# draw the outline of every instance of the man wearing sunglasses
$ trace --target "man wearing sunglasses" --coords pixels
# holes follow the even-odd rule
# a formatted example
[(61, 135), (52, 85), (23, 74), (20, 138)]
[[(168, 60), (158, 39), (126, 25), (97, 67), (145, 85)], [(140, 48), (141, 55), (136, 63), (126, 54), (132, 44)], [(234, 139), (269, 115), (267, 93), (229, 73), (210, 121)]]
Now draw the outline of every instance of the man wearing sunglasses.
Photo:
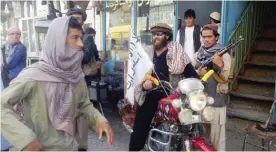
[[(179, 81), (184, 78), (194, 77), (198, 77), (198, 76), (182, 47), (179, 43), (175, 42), (171, 42), (172, 36), (172, 30), (170, 26), (166, 24), (160, 23), (151, 27), (151, 32), (153, 36), (152, 45), (153, 45), (153, 49), (146, 50), (147, 53), (152, 60), (154, 64), (154, 70), (150, 74), (154, 77), (161, 80), (167, 81), (171, 83), (173, 87), (176, 87)], [(153, 82), (150, 80), (145, 80), (136, 90), (135, 100), (141, 106), (137, 112), (134, 124), (133, 131), (131, 135), (129, 147), (129, 151), (139, 151), (143, 149), (150, 129), (150, 125), (158, 106), (158, 101), (167, 96), (164, 90), (153, 90), (146, 94), (145, 91), (153, 89)], [(140, 94), (137, 92), (143, 92), (145, 93)]]
[(8, 29), (8, 40), (7, 42), (8, 50), (7, 67), (9, 71), (9, 77), (10, 81), (16, 77), (22, 70), (22, 69), (26, 67), (26, 61), (27, 51), (25, 46), (20, 42), (21, 32), (19, 28), (15, 27), (12, 27)]

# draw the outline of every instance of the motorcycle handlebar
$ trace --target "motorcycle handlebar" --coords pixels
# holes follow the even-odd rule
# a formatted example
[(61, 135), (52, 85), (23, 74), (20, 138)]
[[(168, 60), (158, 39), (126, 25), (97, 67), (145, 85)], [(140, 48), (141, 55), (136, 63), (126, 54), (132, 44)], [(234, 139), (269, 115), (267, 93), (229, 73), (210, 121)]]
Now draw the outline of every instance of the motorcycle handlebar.
[(169, 82), (162, 80), (160, 80), (159, 85), (157, 85), (153, 88), (149, 90), (149, 92), (152, 91), (160, 89), (163, 90), (163, 86), (166, 90), (174, 90), (174, 89)]

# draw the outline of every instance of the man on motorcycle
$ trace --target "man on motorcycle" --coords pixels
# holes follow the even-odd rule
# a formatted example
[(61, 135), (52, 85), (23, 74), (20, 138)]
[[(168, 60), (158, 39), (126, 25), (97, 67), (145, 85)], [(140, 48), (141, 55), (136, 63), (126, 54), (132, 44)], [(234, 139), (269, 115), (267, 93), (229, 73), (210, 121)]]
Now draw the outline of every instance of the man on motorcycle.
[[(223, 46), (217, 43), (219, 38), (218, 27), (212, 24), (208, 24), (203, 27), (201, 34), (202, 38), (203, 36), (203, 41), (204, 45), (199, 49), (195, 56), (197, 63), (196, 67), (199, 75), (202, 76), (207, 73), (207, 70), (214, 69), (216, 73), (223, 81), (219, 81), (212, 76), (208, 80), (208, 82), (205, 87), (205, 92), (210, 96), (214, 98), (214, 102), (213, 106), (215, 110), (215, 117), (211, 122), (205, 126), (206, 130), (206, 135), (211, 137), (211, 141), (215, 148), (219, 151), (225, 151), (225, 133), (226, 111), (226, 105), (228, 101), (227, 90), (228, 92), (228, 82), (227, 82), (229, 75), (231, 63), (231, 59), (228, 53), (225, 54), (221, 57), (217, 55), (213, 58), (213, 62), (209, 65), (205, 67), (200, 67), (203, 62), (215, 54), (223, 48)], [(211, 133), (210, 130), (210, 125), (211, 123)]]
[[(170, 26), (166, 24), (161, 23), (155, 25), (151, 27), (151, 32), (153, 36), (153, 42), (152, 40), (153, 49), (147, 50), (146, 51), (152, 60), (154, 64), (154, 68), (150, 75), (161, 80), (167, 81), (171, 83), (173, 87), (176, 87), (181, 78), (186, 77), (198, 77), (198, 76), (182, 47), (179, 43), (175, 42), (171, 42), (172, 36), (172, 30)], [(143, 104), (141, 105), (141, 102), (136, 100), (141, 106), (138, 111), (137, 112), (134, 124), (133, 131), (131, 135), (129, 147), (129, 151), (139, 151), (143, 149), (150, 129), (150, 125), (157, 109), (158, 105), (158, 101), (167, 96), (164, 90), (154, 90), (144, 95), (145, 98), (139, 96), (140, 101), (142, 99)], [(153, 89), (154, 85), (151, 80), (145, 80), (139, 88), (144, 92)]]

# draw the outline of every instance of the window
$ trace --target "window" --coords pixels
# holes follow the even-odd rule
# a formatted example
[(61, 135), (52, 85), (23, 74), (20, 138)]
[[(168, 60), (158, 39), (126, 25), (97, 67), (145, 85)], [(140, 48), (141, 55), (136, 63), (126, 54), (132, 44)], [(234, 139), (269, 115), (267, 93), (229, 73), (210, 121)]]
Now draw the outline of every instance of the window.
[(150, 27), (155, 24), (160, 23), (164, 23), (169, 24), (172, 28), (172, 26), (174, 22), (174, 4), (173, 0), (168, 0), (164, 1), (160, 0), (153, 0), (149, 1), (138, 1), (138, 6), (137, 11), (138, 9), (137, 16), (137, 34), (138, 36), (141, 40), (141, 42), (144, 47), (150, 45), (152, 40), (152, 36), (150, 32)]
[(43, 46), (46, 34), (47, 33), (38, 33), (38, 47), (39, 51), (41, 51)]
[(21, 40), (24, 45), (25, 45), (29, 52), (29, 46), (28, 31), (28, 25), (27, 20), (19, 20), (22, 21), (18, 23), (20, 23), (22, 27), (21, 28), (22, 32), (21, 30)]
[(107, 4), (107, 24), (108, 22), (107, 31), (108, 32), (107, 39), (107, 47), (109, 54), (110, 52), (109, 57), (112, 59), (118, 58), (118, 57), (122, 60), (124, 60), (128, 58), (128, 45), (130, 36), (131, 26), (131, 17), (132, 8), (131, 1), (118, 1), (120, 2), (114, 1), (108, 1)]

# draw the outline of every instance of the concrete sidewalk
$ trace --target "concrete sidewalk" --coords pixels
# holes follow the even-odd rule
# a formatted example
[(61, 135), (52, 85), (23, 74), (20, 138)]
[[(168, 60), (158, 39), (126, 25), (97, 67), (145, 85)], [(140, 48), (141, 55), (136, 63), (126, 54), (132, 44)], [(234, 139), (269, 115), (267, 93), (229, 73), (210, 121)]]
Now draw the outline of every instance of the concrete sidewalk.
[[(115, 139), (114, 144), (112, 147), (108, 147), (106, 143), (99, 140), (98, 139), (95, 133), (95, 132), (90, 131), (89, 134), (89, 144), (88, 142), (89, 147), (88, 150), (93, 151), (128, 151), (128, 147), (130, 135), (124, 127), (122, 123), (118, 113), (113, 113), (108, 109), (104, 109), (105, 113), (105, 115), (109, 121), (114, 131), (115, 135)], [(246, 135), (245, 128), (250, 124), (254, 124), (254, 122), (252, 122), (235, 118), (227, 118), (226, 131), (227, 142), (227, 146), (226, 147), (227, 151), (241, 151), (242, 149), (243, 140), (245, 133)], [(246, 149), (246, 150), (251, 151), (259, 151), (262, 149), (248, 145)], [(271, 149), (275, 151), (276, 149)], [(261, 144), (261, 142), (258, 143)]]

